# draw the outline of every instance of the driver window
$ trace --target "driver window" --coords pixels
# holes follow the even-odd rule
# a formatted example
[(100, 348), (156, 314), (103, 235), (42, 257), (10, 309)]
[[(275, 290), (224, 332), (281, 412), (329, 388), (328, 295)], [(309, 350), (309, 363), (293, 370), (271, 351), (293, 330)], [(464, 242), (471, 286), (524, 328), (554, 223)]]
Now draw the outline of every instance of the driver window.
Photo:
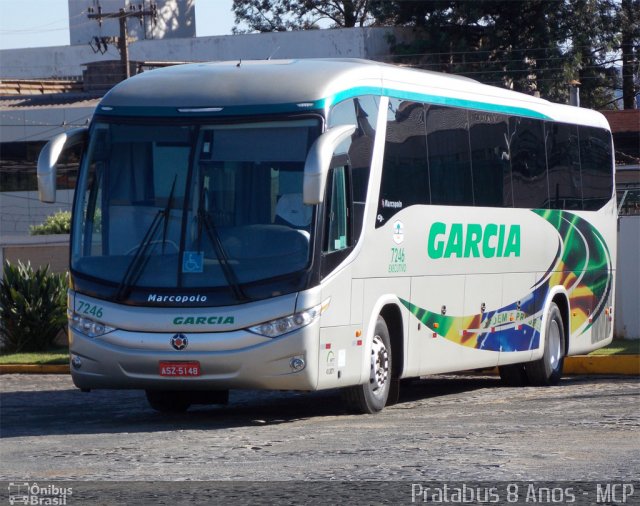
[(327, 231), (324, 251), (328, 253), (342, 250), (347, 248), (349, 243), (348, 232), (348, 209), (346, 169), (345, 165), (332, 169), (328, 190), (327, 225)]

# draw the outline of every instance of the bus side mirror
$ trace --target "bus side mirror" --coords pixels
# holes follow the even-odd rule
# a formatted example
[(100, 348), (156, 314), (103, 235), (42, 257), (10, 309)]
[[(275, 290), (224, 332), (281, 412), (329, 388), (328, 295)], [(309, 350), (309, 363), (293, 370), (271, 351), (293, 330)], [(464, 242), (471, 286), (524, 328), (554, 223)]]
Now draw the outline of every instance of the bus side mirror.
[(328, 130), (317, 139), (311, 147), (305, 162), (303, 185), (303, 201), (305, 205), (313, 205), (321, 203), (324, 197), (325, 186), (327, 176), (334, 151), (343, 141), (354, 133), (356, 129), (356, 125), (339, 125)]
[(56, 187), (57, 165), (59, 157), (63, 150), (77, 144), (86, 142), (88, 129), (85, 127), (69, 130), (54, 137), (44, 146), (38, 158), (37, 167), (37, 175), (39, 196), (40, 202), (53, 203), (56, 201)]

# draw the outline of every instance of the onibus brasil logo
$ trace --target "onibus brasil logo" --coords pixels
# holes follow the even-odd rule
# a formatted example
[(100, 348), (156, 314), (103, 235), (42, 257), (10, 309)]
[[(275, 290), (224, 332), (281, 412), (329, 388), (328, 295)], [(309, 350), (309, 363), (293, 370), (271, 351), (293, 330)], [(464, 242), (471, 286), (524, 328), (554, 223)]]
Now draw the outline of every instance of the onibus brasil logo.
[(39, 485), (36, 482), (31, 484), (27, 482), (18, 483), (10, 482), (8, 486), (9, 496), (9, 505), (35, 505), (64, 506), (68, 504), (66, 499), (73, 494), (72, 487), (61, 487), (53, 484)]

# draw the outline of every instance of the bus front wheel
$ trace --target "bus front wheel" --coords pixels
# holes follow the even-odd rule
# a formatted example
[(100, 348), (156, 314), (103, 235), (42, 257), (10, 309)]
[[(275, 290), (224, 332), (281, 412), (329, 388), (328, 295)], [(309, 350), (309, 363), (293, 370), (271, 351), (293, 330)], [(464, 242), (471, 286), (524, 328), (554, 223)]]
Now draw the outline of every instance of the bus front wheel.
[(526, 364), (525, 368), (530, 384), (538, 386), (549, 386), (558, 384), (562, 374), (564, 355), (565, 338), (564, 329), (561, 312), (555, 303), (551, 303), (547, 320), (545, 331), (545, 337), (544, 352), (542, 358), (534, 362)]
[(369, 377), (367, 382), (361, 385), (346, 388), (343, 392), (344, 399), (349, 410), (360, 413), (371, 414), (381, 411), (387, 403), (391, 385), (392, 353), (388, 328), (384, 319), (380, 315), (377, 320), (371, 348)]

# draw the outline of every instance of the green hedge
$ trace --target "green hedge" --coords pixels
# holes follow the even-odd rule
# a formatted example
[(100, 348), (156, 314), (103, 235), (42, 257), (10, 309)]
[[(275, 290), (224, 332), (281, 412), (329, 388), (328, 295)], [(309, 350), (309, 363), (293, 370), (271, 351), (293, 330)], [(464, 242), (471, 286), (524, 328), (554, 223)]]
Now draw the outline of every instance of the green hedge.
[(47, 217), (43, 223), (39, 225), (34, 225), (30, 227), (30, 235), (66, 234), (70, 233), (71, 215), (71, 211), (59, 211), (54, 214)]
[(29, 263), (13, 265), (6, 260), (3, 267), (3, 276), (0, 285), (0, 335), (2, 333), (3, 353), (11, 353), (48, 350), (52, 345), (57, 335), (66, 323), (66, 295), (67, 287), (66, 276), (48, 272), (48, 266), (34, 270)]

